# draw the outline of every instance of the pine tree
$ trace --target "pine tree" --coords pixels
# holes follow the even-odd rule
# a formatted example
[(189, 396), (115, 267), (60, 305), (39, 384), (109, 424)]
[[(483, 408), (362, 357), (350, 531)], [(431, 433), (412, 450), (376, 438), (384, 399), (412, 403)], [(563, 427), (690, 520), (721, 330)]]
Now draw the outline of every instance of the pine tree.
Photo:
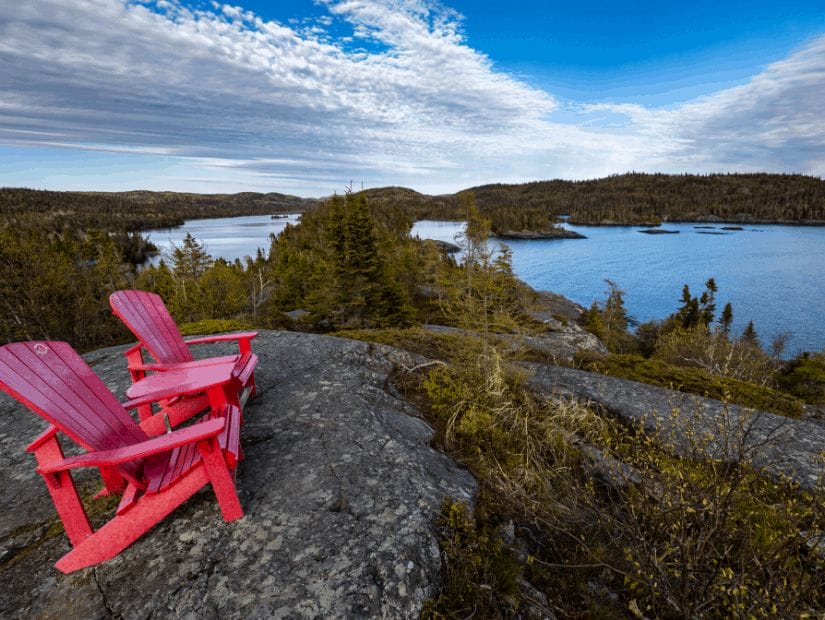
[(721, 315), (719, 321), (721, 332), (725, 337), (729, 337), (730, 329), (732, 324), (733, 318), (733, 314), (732, 307), (729, 301), (724, 307)]
[(707, 327), (713, 322), (716, 307), (715, 304), (715, 295), (718, 289), (714, 279), (715, 278), (710, 277), (705, 284), (706, 290), (702, 295), (699, 303), (701, 310), (701, 320)]
[(754, 326), (753, 321), (750, 321), (747, 326), (743, 332), (741, 339), (744, 343), (748, 344), (756, 348), (760, 348), (760, 344), (758, 336)]

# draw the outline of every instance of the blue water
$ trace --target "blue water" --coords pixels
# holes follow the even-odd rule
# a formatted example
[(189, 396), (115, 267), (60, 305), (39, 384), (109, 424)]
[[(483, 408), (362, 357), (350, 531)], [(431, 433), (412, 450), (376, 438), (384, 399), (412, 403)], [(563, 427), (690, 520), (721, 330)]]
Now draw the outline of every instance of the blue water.
[[(637, 227), (607, 227), (567, 226), (589, 238), (581, 240), (556, 240), (506, 241), (513, 252), (513, 267), (516, 275), (536, 289), (555, 291), (586, 307), (595, 299), (604, 299), (609, 278), (626, 291), (625, 302), (630, 314), (640, 322), (667, 317), (679, 307), (682, 287), (686, 282), (694, 295), (700, 295), (708, 277), (714, 277), (718, 286), (717, 315), (728, 300), (734, 311), (734, 331), (741, 332), (752, 319), (763, 345), (769, 346), (779, 333), (789, 333), (786, 356), (801, 350), (825, 350), (825, 227), (747, 225), (743, 231), (721, 231), (718, 225), (711, 232), (726, 232), (722, 235), (701, 234), (694, 224), (668, 224), (663, 228), (680, 231), (674, 235), (649, 235), (640, 233)], [(463, 228), (463, 223), (421, 221), (412, 231), (422, 237), (452, 241)]]
[(149, 261), (150, 264), (158, 264), (162, 258), (168, 261), (174, 245), (179, 247), (188, 232), (204, 245), (207, 252), (214, 258), (223, 258), (231, 262), (238, 258), (242, 259), (246, 256), (254, 256), (259, 248), (268, 253), (270, 245), (269, 234), (279, 235), (288, 223), (295, 224), (299, 221), (301, 215), (289, 214), (287, 218), (272, 219), (270, 215), (188, 220), (182, 226), (169, 229), (144, 230), (143, 234), (160, 249), (160, 254)]
[[(506, 241), (513, 251), (513, 267), (516, 275), (536, 289), (555, 291), (586, 307), (605, 296), (607, 278), (626, 291), (625, 303), (632, 316), (640, 322), (667, 317), (679, 307), (682, 287), (686, 282), (694, 295), (700, 295), (708, 278), (714, 277), (718, 286), (717, 315), (728, 300), (734, 308), (734, 331), (741, 332), (752, 319), (762, 342), (767, 347), (779, 333), (789, 333), (786, 355), (803, 350), (825, 350), (825, 227), (750, 225), (743, 231), (721, 231), (719, 226), (709, 232), (727, 232), (720, 235), (703, 234), (691, 224), (666, 224), (667, 229), (681, 231), (674, 235), (645, 235), (634, 227), (602, 227), (568, 226), (589, 238), (576, 240), (556, 240)], [(268, 251), (270, 233), (278, 235), (288, 223), (298, 223), (298, 214), (274, 221), (268, 216), (252, 216), (188, 221), (179, 228), (147, 231), (149, 238), (166, 254), (189, 233), (204, 244), (211, 255), (231, 260), (254, 254), (258, 248)], [(412, 235), (454, 242), (465, 226), (460, 222), (424, 221), (415, 224)]]

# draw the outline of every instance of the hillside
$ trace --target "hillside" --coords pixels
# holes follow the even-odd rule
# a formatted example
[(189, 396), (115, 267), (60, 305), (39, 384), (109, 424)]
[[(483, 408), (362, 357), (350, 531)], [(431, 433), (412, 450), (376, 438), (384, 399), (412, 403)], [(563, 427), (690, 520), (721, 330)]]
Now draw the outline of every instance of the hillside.
[[(654, 224), (664, 221), (724, 221), (728, 222), (825, 224), (825, 180), (809, 176), (772, 174), (676, 175), (630, 173), (589, 181), (550, 180), (518, 184), (492, 184), (469, 188), (453, 194), (427, 195), (408, 188), (392, 186), (361, 191), (381, 219), (405, 225), (419, 219), (463, 219), (462, 195), (472, 191), (481, 214), (491, 220), (493, 234), (523, 231), (552, 231), (560, 215), (568, 215), (572, 224)], [(204, 194), (138, 191), (124, 192), (62, 192), (0, 187), (0, 224), (22, 225), (32, 224), (54, 230), (100, 228), (112, 231), (130, 231), (177, 226), (190, 219), (307, 211), (323, 200), (273, 193)]]
[(550, 180), (511, 185), (495, 184), (473, 187), (451, 195), (429, 196), (402, 188), (383, 188), (364, 191), (372, 204), (397, 206), (410, 211), (418, 218), (455, 219), (460, 217), (460, 195), (472, 191), (480, 211), (493, 221), (494, 232), (523, 229), (538, 230), (550, 224), (560, 215), (569, 215), (571, 223), (588, 224), (648, 224), (663, 221), (725, 221), (729, 222), (825, 224), (825, 180), (809, 176), (772, 174), (678, 175), (633, 173), (586, 181)]
[(22, 188), (0, 188), (0, 225), (5, 221), (12, 225), (26, 225), (35, 220), (39, 227), (60, 231), (68, 226), (83, 230), (93, 228), (114, 231), (131, 231), (179, 226), (187, 219), (211, 218), (250, 215), (264, 215), (287, 212), (302, 212), (316, 205), (316, 200), (276, 193), (205, 194), (139, 191), (123, 192), (65, 192), (34, 190)]

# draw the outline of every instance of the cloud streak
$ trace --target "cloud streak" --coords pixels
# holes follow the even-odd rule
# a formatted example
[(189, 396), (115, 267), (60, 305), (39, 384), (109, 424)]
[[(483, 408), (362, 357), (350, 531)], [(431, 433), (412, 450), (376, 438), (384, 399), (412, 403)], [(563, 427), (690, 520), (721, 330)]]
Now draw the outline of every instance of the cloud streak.
[[(825, 174), (825, 38), (819, 39), (754, 77), (748, 84), (673, 108), (653, 109), (631, 104), (575, 105), (497, 70), (484, 54), (466, 45), (460, 15), (426, 0), (322, 0), (328, 13), (311, 24), (289, 25), (264, 20), (238, 6), (214, 3), (210, 10), (192, 8), (173, 0), (31, 0), (0, 5), (0, 141), (7, 146), (52, 146), (178, 157), (192, 166), (245, 175), (277, 190), (280, 182), (314, 195), (351, 178), (364, 180), (365, 184), (404, 184), (428, 191), (452, 190), (475, 183), (557, 177), (583, 178), (630, 170), (692, 171), (775, 170)], [(561, 113), (578, 112), (578, 122), (556, 120)]]

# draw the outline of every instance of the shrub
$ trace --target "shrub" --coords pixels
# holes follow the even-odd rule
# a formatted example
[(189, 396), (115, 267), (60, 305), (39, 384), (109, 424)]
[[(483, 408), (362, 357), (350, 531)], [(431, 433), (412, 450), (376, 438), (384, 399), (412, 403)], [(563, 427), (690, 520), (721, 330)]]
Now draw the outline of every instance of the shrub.
[(745, 339), (731, 341), (721, 332), (710, 330), (702, 323), (689, 328), (676, 328), (660, 336), (656, 343), (652, 357), (674, 365), (704, 369), (712, 374), (766, 386), (772, 384), (776, 368), (774, 361), (756, 345)]
[(236, 331), (252, 329), (252, 325), (246, 322), (232, 319), (207, 319), (194, 322), (180, 324), (179, 329), (184, 336), (208, 335)]
[(604, 374), (694, 394), (740, 405), (745, 407), (768, 411), (791, 417), (800, 417), (804, 411), (803, 404), (799, 399), (770, 388), (727, 377), (716, 376), (701, 368), (679, 367), (659, 359), (647, 359), (634, 355), (615, 355), (601, 356), (587, 352), (579, 352), (575, 359), (582, 368)]
[(825, 405), (825, 353), (811, 354), (805, 353), (790, 362), (787, 368), (777, 375), (777, 383), (782, 389), (811, 405), (818, 406)]
[(422, 618), (441, 618), (445, 616), (465, 619), (469, 617), (492, 618), (502, 616), (502, 610), (512, 610), (517, 587), (517, 580), (521, 572), (521, 567), (506, 548), (497, 530), (490, 525), (482, 522), (471, 514), (466, 505), (448, 500), (443, 504), (436, 526), (438, 530), (445, 576), (439, 598), (430, 601), (422, 614)]

